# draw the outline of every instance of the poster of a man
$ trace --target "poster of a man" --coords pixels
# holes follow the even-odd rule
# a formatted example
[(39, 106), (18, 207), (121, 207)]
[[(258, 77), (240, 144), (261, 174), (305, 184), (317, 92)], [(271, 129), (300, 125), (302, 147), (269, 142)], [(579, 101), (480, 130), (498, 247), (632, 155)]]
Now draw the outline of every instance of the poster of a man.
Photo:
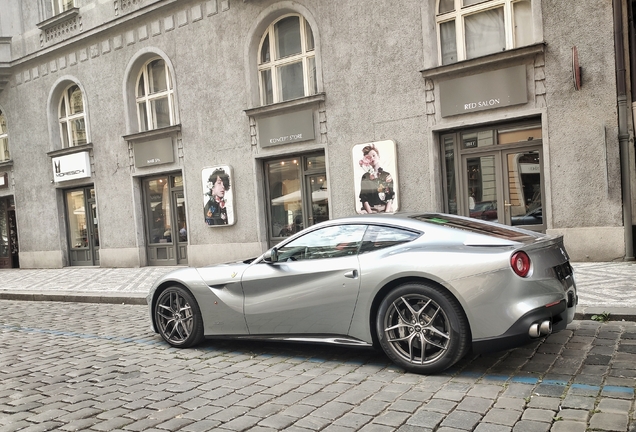
[(397, 168), (396, 146), (394, 141), (388, 140), (355, 145), (352, 150), (355, 191), (355, 207), (357, 212), (361, 214), (378, 213), (392, 213), (398, 211)]
[(204, 168), (202, 171), (202, 177), (204, 205), (204, 220), (207, 226), (219, 226), (234, 225), (235, 219), (233, 205), (233, 193), (230, 180), (232, 175), (230, 166), (224, 165), (210, 168)]

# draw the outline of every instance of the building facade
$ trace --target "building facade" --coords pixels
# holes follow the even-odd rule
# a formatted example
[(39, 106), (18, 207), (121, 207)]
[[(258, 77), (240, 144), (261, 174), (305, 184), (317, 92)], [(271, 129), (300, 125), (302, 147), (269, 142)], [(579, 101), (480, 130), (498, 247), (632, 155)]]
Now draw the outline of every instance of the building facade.
[(0, 0), (0, 267), (53, 268), (68, 266), (130, 267), (156, 265), (203, 265), (255, 256), (300, 229), (324, 220), (355, 213), (404, 210), (448, 212), (563, 235), (572, 259), (580, 261), (633, 259), (634, 155), (630, 74), (631, 3), (582, 1), (570, 5), (566, 15), (556, 3), (537, 0), (333, 1), (275, 0)]

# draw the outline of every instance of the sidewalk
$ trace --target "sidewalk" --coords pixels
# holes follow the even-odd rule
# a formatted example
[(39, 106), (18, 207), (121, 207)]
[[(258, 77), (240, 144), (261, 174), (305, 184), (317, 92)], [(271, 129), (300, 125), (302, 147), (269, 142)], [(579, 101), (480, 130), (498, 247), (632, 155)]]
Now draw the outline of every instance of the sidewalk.
[[(176, 267), (115, 268), (68, 267), (61, 269), (14, 269), (0, 270), (0, 299), (11, 300), (27, 300), (108, 303), (145, 304), (145, 298), (153, 282), (159, 277)], [(636, 321), (636, 262), (604, 262), (600, 263), (572, 263), (574, 268), (579, 297), (579, 304), (577, 308), (577, 319), (590, 319), (593, 315), (608, 313), (611, 320), (624, 320)]]

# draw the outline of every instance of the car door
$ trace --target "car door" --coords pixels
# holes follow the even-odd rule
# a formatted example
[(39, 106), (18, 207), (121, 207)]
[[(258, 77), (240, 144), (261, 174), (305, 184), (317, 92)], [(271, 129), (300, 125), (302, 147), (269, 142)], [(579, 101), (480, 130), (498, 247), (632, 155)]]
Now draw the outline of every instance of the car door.
[(250, 267), (243, 273), (242, 284), (245, 298), (244, 305), (245, 317), (250, 334), (347, 334), (349, 329), (358, 294), (360, 269), (357, 255), (366, 227), (365, 225), (342, 225), (324, 227), (301, 236), (277, 248), (278, 260), (273, 263), (261, 262)]

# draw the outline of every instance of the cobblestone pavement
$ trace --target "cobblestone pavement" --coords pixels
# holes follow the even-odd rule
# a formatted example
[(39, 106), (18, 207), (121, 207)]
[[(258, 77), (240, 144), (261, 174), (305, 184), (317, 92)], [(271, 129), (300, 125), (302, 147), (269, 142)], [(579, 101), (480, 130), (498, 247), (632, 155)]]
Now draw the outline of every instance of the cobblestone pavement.
[[(16, 293), (26, 292), (35, 293), (65, 293), (70, 295), (78, 293), (96, 293), (114, 295), (129, 295), (134, 294), (141, 298), (147, 294), (153, 282), (162, 275), (175, 269), (175, 267), (109, 268), (66, 267), (62, 269), (18, 269), (0, 270), (0, 295), (7, 292)], [(581, 307), (611, 307), (636, 308), (636, 262), (603, 262), (601, 263), (573, 263)]]
[(636, 432), (635, 404), (636, 364), (636, 323), (630, 321), (601, 323), (591, 320), (575, 321), (565, 330), (521, 348), (485, 356), (468, 356), (452, 369), (441, 375), (423, 376), (403, 372), (375, 350), (288, 344), (218, 341), (208, 341), (196, 349), (179, 350), (171, 348), (150, 330), (146, 307), (134, 305), (9, 301), (0, 299), (0, 431), (88, 430), (95, 431), (278, 431), (372, 431), (581, 432), (592, 430)]

